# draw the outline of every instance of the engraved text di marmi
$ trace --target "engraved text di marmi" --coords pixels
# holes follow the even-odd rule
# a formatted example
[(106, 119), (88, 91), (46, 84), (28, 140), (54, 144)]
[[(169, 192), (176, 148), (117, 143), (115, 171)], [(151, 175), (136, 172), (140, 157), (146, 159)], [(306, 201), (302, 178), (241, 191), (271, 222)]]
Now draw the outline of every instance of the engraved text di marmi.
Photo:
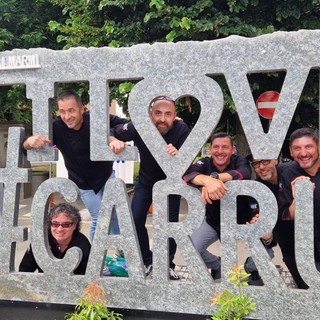
[(6, 70), (25, 69), (41, 68), (39, 61), (39, 55), (37, 54), (33, 54), (31, 55), (18, 55), (4, 56), (0, 58), (0, 70)]

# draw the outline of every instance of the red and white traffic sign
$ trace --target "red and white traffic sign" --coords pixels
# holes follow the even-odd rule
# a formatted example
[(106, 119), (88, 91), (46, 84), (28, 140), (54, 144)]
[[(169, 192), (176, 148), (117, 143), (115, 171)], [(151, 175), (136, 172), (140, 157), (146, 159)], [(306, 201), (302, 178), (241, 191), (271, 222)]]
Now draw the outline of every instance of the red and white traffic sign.
[(279, 93), (275, 91), (269, 91), (265, 92), (259, 96), (256, 102), (256, 105), (258, 112), (263, 118), (268, 119), (272, 119), (274, 114), (275, 110), (279, 97)]

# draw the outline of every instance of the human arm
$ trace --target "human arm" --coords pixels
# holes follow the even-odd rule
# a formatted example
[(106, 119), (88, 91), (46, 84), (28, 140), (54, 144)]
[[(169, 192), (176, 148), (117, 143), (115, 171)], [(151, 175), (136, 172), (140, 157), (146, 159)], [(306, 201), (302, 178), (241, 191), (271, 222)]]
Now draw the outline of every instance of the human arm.
[(34, 136), (29, 136), (23, 143), (23, 149), (26, 150), (35, 149), (39, 149), (45, 146), (45, 145), (49, 145), (51, 144), (51, 140), (47, 139), (44, 137), (40, 135), (32, 135)]
[(167, 142), (166, 152), (172, 156), (178, 154), (178, 151), (186, 139), (189, 133), (189, 130), (186, 124), (182, 120), (178, 121), (176, 120), (175, 119), (173, 128), (164, 136), (164, 140)]
[(177, 154), (178, 152), (178, 151), (172, 144), (168, 144), (166, 150), (169, 155), (173, 156)]
[(109, 139), (109, 146), (114, 153), (117, 154), (121, 153), (125, 148), (126, 146), (125, 142), (119, 140), (112, 136), (110, 136)]
[(113, 152), (117, 154), (122, 152), (125, 149), (126, 145), (124, 142), (133, 140), (136, 138), (137, 132), (132, 124), (132, 122), (128, 122), (126, 123), (117, 125), (110, 130), (109, 145)]
[(251, 178), (251, 170), (249, 162), (247, 159), (241, 156), (236, 155), (232, 155), (230, 164), (229, 168), (222, 173), (219, 173), (219, 179), (225, 182), (233, 180), (250, 180)]
[[(265, 234), (265, 235), (261, 237), (262, 241), (267, 244), (273, 240), (273, 235), (272, 231), (269, 232)], [(257, 222), (259, 218), (259, 214), (258, 213), (256, 214), (252, 217), (250, 221), (246, 222), (246, 224), (253, 224)]]
[(188, 169), (183, 176), (183, 179), (186, 183), (196, 187), (202, 187), (202, 202), (212, 204), (211, 200), (217, 200), (221, 198), (227, 190), (226, 186), (224, 184), (221, 180), (211, 177), (210, 175), (212, 171), (212, 158), (206, 157), (200, 159), (196, 162), (191, 165)]
[(202, 187), (202, 192), (201, 196), (204, 203), (208, 203), (211, 204), (213, 199), (214, 200), (218, 200), (222, 198), (228, 189), (222, 181), (218, 179), (212, 177), (208, 175), (202, 174), (197, 174), (190, 182), (195, 185)]
[(201, 188), (201, 198), (203, 203), (206, 204), (212, 204), (213, 199), (214, 200), (217, 200), (221, 199), (218, 197), (215, 199), (214, 198), (214, 196), (211, 196), (213, 195), (209, 193), (208, 189), (204, 186), (202, 187)]
[(212, 158), (204, 158), (200, 159), (195, 163), (191, 165), (184, 175), (183, 178), (185, 182), (192, 184), (196, 186), (206, 187), (202, 189), (202, 200), (206, 203), (211, 203), (210, 200), (216, 200), (221, 199), (227, 190), (228, 190), (224, 183), (233, 180), (237, 180), (250, 179), (251, 175), (251, 171), (248, 160), (243, 157), (234, 155), (231, 159), (226, 171), (222, 172), (214, 172), (218, 175), (215, 179), (209, 175), (213, 173)]
[(279, 220), (284, 221), (289, 221), (294, 219), (295, 211), (295, 205), (294, 201), (295, 191), (295, 183), (301, 179), (305, 179), (310, 180), (310, 177), (306, 175), (306, 173), (299, 165), (296, 161), (292, 161), (281, 168), (282, 169), (279, 173)]
[(138, 134), (131, 121), (123, 124), (119, 124), (110, 129), (110, 137), (114, 137), (122, 141), (133, 141), (137, 138)]
[(126, 145), (124, 142), (114, 137), (115, 132), (114, 129), (116, 126), (121, 125), (122, 125), (129, 122), (128, 120), (114, 115), (110, 115), (110, 128), (111, 128), (109, 140), (109, 146), (112, 150), (113, 152), (117, 154), (122, 152), (125, 149)]
[[(300, 176), (291, 181), (291, 187), (292, 201), (288, 209), (290, 215), (290, 219), (293, 220), (294, 220), (295, 214), (295, 187), (296, 183), (300, 180), (305, 180), (310, 181), (310, 177), (306, 176)], [(313, 182), (313, 188), (315, 188), (315, 184)]]
[(115, 115), (110, 115), (110, 128), (114, 128), (116, 125), (128, 123), (130, 121), (124, 118), (119, 117)]
[[(272, 231), (271, 231), (267, 233), (263, 236), (261, 238), (265, 244), (271, 243), (273, 239), (273, 235)], [(246, 222), (246, 224), (253, 224), (257, 222), (259, 218), (259, 214), (255, 214), (251, 219), (250, 221)]]
[(224, 183), (233, 180), (237, 180), (250, 179), (251, 175), (251, 171), (248, 160), (240, 156), (232, 156), (230, 167), (231, 166), (230, 170), (223, 172), (216, 173), (218, 178), (218, 179), (213, 178), (207, 175), (202, 175), (200, 174), (194, 177), (190, 182), (196, 185), (202, 186), (202, 198), (203, 202), (211, 204), (211, 200), (217, 200), (222, 198), (227, 190), (228, 190)]

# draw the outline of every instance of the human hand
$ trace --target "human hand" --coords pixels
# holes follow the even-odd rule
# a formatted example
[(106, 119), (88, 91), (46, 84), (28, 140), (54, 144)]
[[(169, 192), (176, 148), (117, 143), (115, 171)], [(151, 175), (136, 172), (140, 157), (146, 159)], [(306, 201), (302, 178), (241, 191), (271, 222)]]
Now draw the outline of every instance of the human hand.
[(114, 137), (110, 136), (109, 145), (109, 146), (114, 153), (117, 154), (121, 153), (125, 148), (126, 147), (126, 143), (122, 141), (117, 139)]
[(271, 231), (269, 232), (262, 237), (260, 238), (263, 240), (265, 241), (263, 242), (270, 242), (270, 244), (273, 238), (273, 234)]
[[(300, 180), (305, 180), (310, 181), (310, 177), (306, 176), (298, 176), (300, 177), (296, 177), (291, 183), (291, 187), (293, 199), (295, 198), (295, 184)], [(313, 182), (313, 189), (315, 189), (315, 185)]]
[(172, 156), (176, 155), (178, 152), (178, 151), (172, 144), (168, 144), (166, 150), (166, 152)]
[(208, 177), (204, 186), (206, 187), (206, 191), (210, 200), (218, 200), (222, 198), (228, 189), (225, 185), (221, 180), (210, 177)]
[(33, 135), (35, 136), (31, 136), (26, 139), (23, 144), (23, 148), (26, 150), (35, 149), (39, 149), (45, 146), (45, 145), (49, 145), (51, 144), (51, 140), (47, 139), (44, 137), (40, 135)]
[(212, 200), (210, 199), (208, 191), (206, 187), (202, 187), (201, 190), (201, 198), (203, 203), (206, 204), (212, 204)]
[(246, 224), (251, 224), (256, 223), (259, 218), (259, 214), (257, 214), (253, 216), (249, 222), (246, 222)]

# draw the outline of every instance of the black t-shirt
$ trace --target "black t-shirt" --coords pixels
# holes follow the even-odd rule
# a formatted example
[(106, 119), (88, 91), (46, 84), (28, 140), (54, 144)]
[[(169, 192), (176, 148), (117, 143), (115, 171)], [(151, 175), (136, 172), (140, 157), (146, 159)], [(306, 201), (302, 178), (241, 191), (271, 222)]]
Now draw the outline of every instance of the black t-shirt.
[[(73, 234), (72, 239), (66, 251), (62, 252), (59, 251), (59, 247), (56, 241), (50, 231), (48, 235), (49, 237), (49, 243), (52, 253), (55, 257), (59, 259), (63, 259), (68, 249), (74, 247), (79, 247), (82, 251), (82, 258), (80, 263), (76, 269), (74, 270), (74, 274), (85, 274), (86, 269), (89, 256), (91, 248), (91, 245), (89, 241), (86, 236), (76, 230)], [(42, 273), (42, 269), (38, 265), (34, 257), (31, 244), (29, 248), (26, 252), (20, 264), (19, 269), (20, 272), (33, 272), (37, 270)]]
[(283, 221), (294, 222), (290, 218), (289, 209), (288, 209), (292, 202), (293, 198), (291, 188), (291, 182), (297, 177), (301, 176), (305, 176), (310, 177), (310, 181), (314, 183), (316, 187), (314, 190), (313, 204), (314, 212), (314, 227), (315, 243), (318, 250), (319, 260), (320, 258), (320, 227), (319, 229), (320, 221), (320, 174), (319, 170), (315, 176), (310, 176), (306, 171), (301, 168), (297, 162), (293, 161), (290, 166), (286, 167), (282, 173), (280, 177), (279, 206), (279, 218)]
[[(69, 129), (59, 116), (53, 121), (53, 142), (62, 153), (68, 173), (69, 179), (76, 183), (77, 186), (81, 189), (88, 190), (92, 189), (97, 193), (104, 185), (112, 173), (112, 161), (94, 161), (90, 160), (90, 116), (89, 112), (84, 112), (83, 117), (84, 121), (82, 127), (78, 130)], [(127, 120), (116, 116), (110, 115), (110, 128), (112, 128), (118, 124), (127, 122)]]
[[(280, 237), (282, 236), (284, 227), (286, 231), (286, 225), (283, 225), (282, 221), (278, 220), (273, 231), (274, 240), (270, 246), (271, 247), (275, 245), (280, 239), (280, 243), (282, 243)], [(279, 181), (275, 184), (273, 184), (268, 181), (263, 180), (259, 177), (257, 177), (256, 181), (257, 181), (265, 185), (265, 186), (269, 188), (274, 195), (277, 201), (277, 204), (279, 204)], [(259, 213), (259, 204), (256, 199), (252, 198), (253, 197), (248, 197), (249, 204), (251, 209), (251, 217), (255, 216), (254, 215)], [(278, 181), (280, 176), (287, 166), (290, 165), (290, 162), (285, 162), (287, 163), (282, 163), (277, 165), (277, 171)]]
[[(153, 186), (156, 181), (163, 180), (167, 177), (149, 150), (136, 130), (131, 122), (125, 124), (121, 124), (115, 127), (111, 132), (117, 139), (124, 141), (129, 141), (133, 140), (139, 151), (140, 157), (139, 182), (140, 183), (146, 186)], [(168, 133), (162, 136), (168, 145), (171, 143), (176, 149), (180, 148), (190, 132), (186, 124), (182, 121), (174, 121), (173, 126), (168, 132)]]

